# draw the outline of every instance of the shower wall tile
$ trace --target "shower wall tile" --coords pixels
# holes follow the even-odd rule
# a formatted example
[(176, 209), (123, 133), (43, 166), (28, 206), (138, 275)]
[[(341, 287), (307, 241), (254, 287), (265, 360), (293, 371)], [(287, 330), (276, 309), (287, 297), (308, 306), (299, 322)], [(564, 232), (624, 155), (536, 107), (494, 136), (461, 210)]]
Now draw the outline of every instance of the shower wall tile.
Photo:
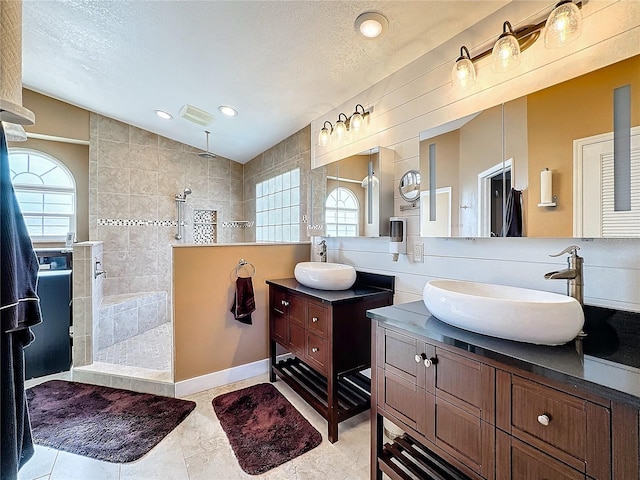
[[(132, 227), (126, 226), (117, 226), (97, 225), (97, 237), (103, 241), (104, 252), (113, 251), (129, 250), (129, 229)], [(108, 269), (107, 265), (104, 269)]]
[[(154, 250), (135, 250), (133, 249), (129, 251), (129, 266), (130, 276), (139, 275), (157, 275), (158, 270), (157, 257), (157, 252)], [(143, 291), (150, 291), (148, 288)]]
[(90, 112), (89, 119), (89, 128), (90, 128), (89, 132), (91, 141), (92, 141), (98, 137), (98, 131), (99, 115), (93, 112)]
[(130, 166), (139, 170), (157, 172), (159, 163), (159, 151), (157, 147), (141, 145), (135, 145), (131, 144), (129, 154), (130, 162)]
[(130, 209), (129, 217), (131, 220), (150, 221), (155, 221), (157, 218), (157, 206), (158, 202), (157, 197), (153, 196), (135, 195), (129, 195)]
[(130, 249), (133, 251), (152, 251), (157, 257), (158, 241), (158, 230), (160, 227), (148, 225), (142, 225), (140, 226), (133, 226), (130, 231)]
[(135, 145), (141, 145), (157, 147), (159, 142), (158, 135), (148, 131), (138, 128), (139, 127), (129, 126), (129, 140), (130, 144)]
[(147, 275), (143, 276), (131, 276), (129, 279), (129, 285), (130, 291), (135, 292), (144, 292), (157, 291), (158, 279), (157, 275)]
[(130, 171), (128, 168), (99, 166), (98, 168), (97, 183), (100, 193), (118, 193), (125, 194), (129, 193), (130, 183)]
[(209, 159), (209, 178), (219, 178), (226, 179), (230, 178), (230, 163), (236, 163), (222, 157), (218, 157), (213, 159)]
[(238, 180), (242, 181), (244, 176), (243, 171), (243, 165), (237, 162), (231, 161), (229, 161), (230, 177), (233, 180)]
[(102, 193), (99, 189), (97, 197), (97, 213), (100, 218), (129, 218), (129, 195), (125, 194), (107, 193)]
[(139, 169), (130, 169), (130, 180), (128, 193), (135, 195), (158, 195), (158, 172)]
[(222, 201), (230, 199), (230, 188), (229, 181), (222, 179), (209, 179), (208, 187), (209, 195), (209, 199), (213, 201)]
[[(97, 200), (98, 192), (97, 188), (90, 188), (89, 195), (89, 214), (92, 215), (97, 215), (98, 213), (98, 204)], [(97, 179), (97, 174), (96, 177)]]
[(164, 149), (159, 149), (159, 158), (158, 171), (163, 174), (184, 174), (186, 171), (186, 159), (191, 155), (181, 151), (179, 151)]
[(106, 251), (103, 255), (104, 265), (108, 265), (107, 274), (109, 278), (116, 278), (128, 276), (128, 266), (129, 264), (128, 251)]
[[(186, 187), (185, 180), (185, 173), (160, 172), (158, 176), (158, 195), (168, 197), (173, 201), (175, 195), (182, 191)], [(176, 219), (175, 210), (175, 201), (174, 203), (174, 212), (173, 219)]]
[(206, 175), (202, 176), (194, 175), (188, 172), (186, 173), (185, 180), (185, 186), (192, 189), (192, 194), (188, 197), (187, 206), (192, 203), (194, 199), (202, 199), (206, 201), (208, 200), (208, 179)]
[[(171, 220), (175, 221), (177, 218), (177, 214), (176, 203), (173, 196), (166, 195), (162, 196), (156, 196), (157, 202), (157, 210), (158, 220), (163, 221), (167, 220)], [(174, 231), (175, 234), (175, 228)]]
[(118, 313), (113, 316), (113, 343), (117, 343), (123, 341), (136, 335), (139, 333), (138, 322), (138, 308), (134, 307)]
[(127, 143), (129, 142), (129, 125), (111, 118), (100, 115), (98, 121), (98, 136), (100, 139), (104, 139)]
[(159, 136), (158, 142), (158, 146), (161, 148), (175, 150), (183, 151), (184, 149), (184, 144), (181, 143), (171, 139), (161, 136)]
[(108, 347), (114, 344), (114, 315), (107, 315), (103, 316), (101, 315), (98, 322), (97, 335), (97, 349), (100, 350)]
[(104, 281), (103, 285), (104, 285), (103, 289), (105, 297), (106, 296), (124, 294), (130, 292), (129, 288), (130, 280), (128, 277), (115, 278), (111, 278), (107, 277)]
[(209, 159), (198, 157), (197, 155), (192, 158), (186, 163), (186, 171), (187, 179), (192, 179), (198, 177), (208, 178)]
[(98, 142), (98, 162), (99, 166), (130, 168), (129, 151), (129, 144), (110, 141), (100, 139)]
[(138, 327), (140, 332), (144, 332), (154, 328), (164, 322), (160, 322), (158, 316), (158, 301), (150, 304), (138, 307)]

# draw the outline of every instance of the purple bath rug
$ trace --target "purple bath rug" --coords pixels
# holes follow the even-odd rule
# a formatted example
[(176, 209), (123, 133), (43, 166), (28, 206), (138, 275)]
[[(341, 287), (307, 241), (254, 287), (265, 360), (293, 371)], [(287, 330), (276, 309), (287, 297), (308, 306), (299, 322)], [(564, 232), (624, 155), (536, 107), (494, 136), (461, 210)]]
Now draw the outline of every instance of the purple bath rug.
[(213, 399), (212, 404), (241, 467), (248, 474), (255, 475), (265, 472), (298, 456), (318, 446), (322, 440), (321, 434), (313, 427), (273, 385), (264, 383), (221, 395)]
[(33, 387), (26, 391), (34, 441), (37, 444), (100, 460), (116, 463), (127, 463), (138, 459), (147, 453), (188, 416), (195, 407), (195, 402), (113, 388), (59, 380), (52, 380)]

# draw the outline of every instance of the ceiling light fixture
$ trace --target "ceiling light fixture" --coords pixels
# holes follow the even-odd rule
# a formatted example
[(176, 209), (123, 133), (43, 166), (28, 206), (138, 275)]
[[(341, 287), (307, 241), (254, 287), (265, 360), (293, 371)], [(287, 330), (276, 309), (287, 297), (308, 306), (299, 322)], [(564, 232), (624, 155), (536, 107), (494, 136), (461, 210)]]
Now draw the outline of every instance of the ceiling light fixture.
[(238, 111), (233, 108), (229, 106), (223, 105), (222, 105), (218, 107), (219, 111), (226, 116), (230, 117), (234, 117), (238, 115)]
[(155, 110), (156, 115), (161, 118), (166, 120), (170, 120), (173, 119), (173, 116), (167, 112), (165, 111), (159, 110)]
[[(343, 140), (347, 132), (352, 132), (356, 134), (361, 131), (365, 124), (365, 120), (370, 114), (370, 110), (365, 110), (362, 104), (357, 104), (352, 115), (349, 118), (345, 113), (340, 113), (334, 127), (332, 123), (328, 121), (324, 122), (323, 127), (320, 131), (318, 137), (318, 146), (326, 146), (330, 140), (337, 142)], [(327, 124), (329, 124), (329, 128), (327, 128)]]
[(2, 126), (4, 130), (6, 140), (13, 142), (22, 142), (27, 141), (27, 135), (23, 125), (2, 121)]
[(463, 45), (460, 55), (456, 61), (452, 70), (452, 84), (457, 87), (468, 88), (475, 84), (476, 78), (474, 63), (491, 54), (493, 58), (493, 71), (502, 72), (510, 70), (520, 64), (520, 54), (536, 42), (544, 28), (545, 46), (549, 48), (565, 45), (573, 41), (581, 35), (582, 29), (582, 16), (580, 12), (582, 1), (575, 3), (571, 0), (561, 0), (547, 18), (534, 25), (526, 25), (514, 31), (510, 23), (506, 20), (503, 25), (503, 32), (492, 47), (472, 57), (469, 54), (469, 50)]
[(381, 14), (376, 12), (366, 12), (361, 14), (356, 18), (355, 25), (356, 31), (366, 38), (376, 38), (384, 34), (388, 28), (388, 19)]

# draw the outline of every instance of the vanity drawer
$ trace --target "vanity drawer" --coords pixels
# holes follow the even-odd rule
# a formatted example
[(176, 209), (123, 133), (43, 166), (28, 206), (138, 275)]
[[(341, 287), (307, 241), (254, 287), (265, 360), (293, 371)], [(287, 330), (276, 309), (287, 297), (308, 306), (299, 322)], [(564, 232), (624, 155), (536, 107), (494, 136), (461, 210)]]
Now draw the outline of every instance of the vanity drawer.
[(586, 434), (586, 427), (587, 421), (585, 407), (586, 401), (536, 383), (514, 376), (512, 382), (512, 427), (533, 436), (581, 460), (585, 458)]
[(328, 345), (326, 341), (315, 335), (307, 333), (306, 350), (306, 357), (310, 364), (318, 369), (319, 372), (326, 375), (327, 371), (326, 367), (328, 355)]
[(314, 303), (308, 302), (307, 307), (307, 330), (312, 333), (322, 338), (326, 339), (328, 334), (328, 312), (326, 307)]

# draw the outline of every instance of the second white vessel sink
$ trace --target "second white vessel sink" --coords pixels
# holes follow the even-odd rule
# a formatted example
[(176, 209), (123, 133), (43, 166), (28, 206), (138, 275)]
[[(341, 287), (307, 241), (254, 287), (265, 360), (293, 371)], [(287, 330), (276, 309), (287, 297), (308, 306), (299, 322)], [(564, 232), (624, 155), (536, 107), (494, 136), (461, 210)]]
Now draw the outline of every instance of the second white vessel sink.
[(297, 281), (303, 285), (312, 288), (326, 290), (345, 290), (351, 288), (356, 279), (356, 274), (355, 270), (352, 266), (343, 264), (326, 262), (300, 262), (295, 266), (294, 275)]
[(423, 292), (423, 300), (428, 310), (438, 319), (451, 325), (478, 333), (511, 340), (544, 345), (560, 345), (574, 339), (581, 330), (584, 323), (584, 315), (581, 304), (572, 297), (548, 292), (500, 285), (450, 280), (431, 280), (425, 286)]

